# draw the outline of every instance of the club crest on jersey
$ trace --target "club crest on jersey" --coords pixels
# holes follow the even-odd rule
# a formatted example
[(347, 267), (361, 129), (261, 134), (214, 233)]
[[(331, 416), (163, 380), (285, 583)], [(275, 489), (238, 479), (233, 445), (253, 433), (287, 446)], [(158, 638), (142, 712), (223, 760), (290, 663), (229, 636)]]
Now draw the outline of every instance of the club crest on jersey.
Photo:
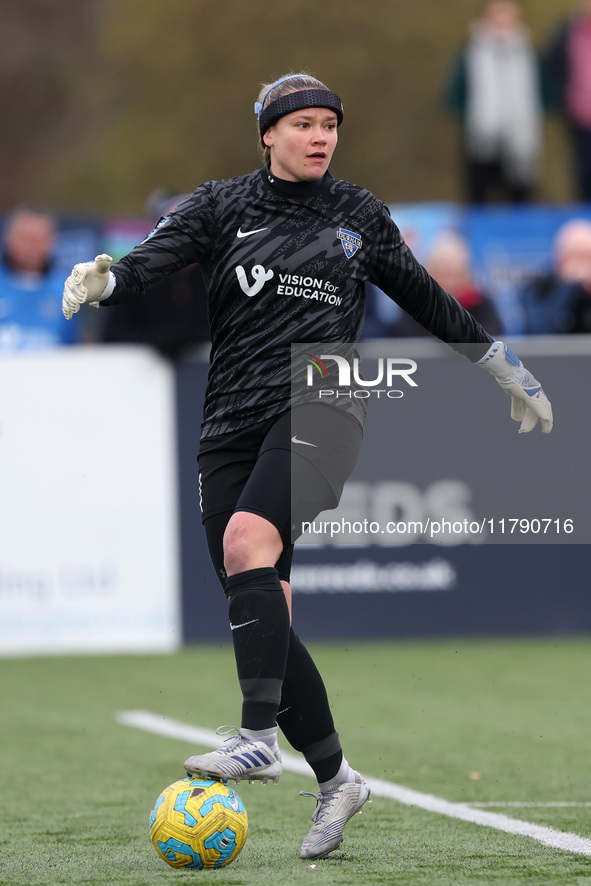
[(340, 240), (347, 259), (351, 259), (362, 246), (362, 240), (359, 234), (343, 228), (342, 227), (337, 230), (337, 238)]

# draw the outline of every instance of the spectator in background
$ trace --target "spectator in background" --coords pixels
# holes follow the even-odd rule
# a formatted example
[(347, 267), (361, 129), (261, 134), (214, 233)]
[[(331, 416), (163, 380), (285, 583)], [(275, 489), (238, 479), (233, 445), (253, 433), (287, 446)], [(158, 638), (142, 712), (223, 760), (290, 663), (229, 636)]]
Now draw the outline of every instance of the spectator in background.
[[(426, 261), (426, 267), (431, 276), (485, 327), (494, 336), (502, 334), (502, 325), (497, 311), (491, 298), (477, 288), (473, 279), (469, 247), (461, 236), (453, 232), (445, 232), (435, 240)], [(420, 336), (425, 334), (423, 329), (410, 315), (400, 314), (400, 318), (394, 330), (394, 335), (405, 336)]]
[(60, 294), (63, 288), (62, 272), (54, 270), (52, 264), (52, 255), (56, 237), (56, 226), (51, 213), (40, 205), (26, 203), (16, 208), (7, 219), (4, 227), (0, 268), (0, 352), (39, 349), (74, 343), (79, 339), (79, 323), (72, 327), (65, 320), (60, 309)]
[[(166, 278), (151, 288), (144, 298), (133, 300), (122, 306), (118, 311), (106, 312), (101, 338), (104, 343), (132, 343), (149, 345), (158, 351), (163, 357), (175, 361), (191, 348), (209, 343), (209, 329), (206, 290), (200, 265), (194, 264)], [(162, 188), (150, 194), (145, 206), (156, 219), (167, 217), (188, 195), (172, 195)]]
[(482, 204), (492, 197), (508, 198), (513, 203), (524, 203), (530, 199), (539, 171), (539, 162), (542, 150), (542, 93), (540, 65), (527, 30), (523, 24), (520, 6), (510, 0), (495, 0), (486, 4), (482, 17), (471, 23), (469, 41), (454, 63), (446, 92), (446, 105), (462, 119), (463, 157), (467, 200), (474, 205)]
[(583, 202), (591, 202), (591, 0), (581, 0), (579, 13), (561, 24), (550, 41), (544, 55), (544, 66), (551, 93), (552, 105), (560, 111), (566, 119), (572, 142), (573, 152), (573, 165), (577, 196)]
[(529, 334), (591, 334), (591, 221), (584, 219), (573, 219), (562, 226), (556, 235), (553, 248), (553, 268), (550, 273), (531, 282), (521, 295), (525, 316), (525, 331)]

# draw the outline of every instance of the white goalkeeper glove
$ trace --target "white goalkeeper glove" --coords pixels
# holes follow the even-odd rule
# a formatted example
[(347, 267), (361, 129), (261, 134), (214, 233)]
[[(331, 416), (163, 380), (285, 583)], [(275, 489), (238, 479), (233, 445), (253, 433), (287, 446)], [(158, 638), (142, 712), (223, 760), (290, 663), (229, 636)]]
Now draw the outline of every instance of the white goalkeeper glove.
[(540, 384), (528, 371), (514, 352), (504, 342), (496, 341), (478, 363), (494, 375), (498, 383), (511, 397), (511, 418), (522, 423), (518, 433), (526, 433), (532, 430), (540, 419), (543, 434), (551, 432), (553, 424), (552, 407)]
[(69, 321), (74, 313), (78, 312), (82, 304), (87, 303), (95, 307), (99, 307), (99, 302), (109, 296), (114, 286), (114, 278), (109, 271), (113, 259), (109, 255), (103, 254), (96, 257), (94, 261), (76, 264), (65, 282), (62, 305), (63, 314)]

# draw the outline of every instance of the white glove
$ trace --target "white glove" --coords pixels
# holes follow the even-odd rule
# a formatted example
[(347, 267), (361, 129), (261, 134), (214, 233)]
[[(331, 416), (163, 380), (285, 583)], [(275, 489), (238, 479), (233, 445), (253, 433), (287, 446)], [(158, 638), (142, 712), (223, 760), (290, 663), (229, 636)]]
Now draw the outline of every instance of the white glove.
[(550, 433), (553, 425), (553, 418), (551, 405), (540, 384), (526, 369), (515, 353), (504, 342), (496, 341), (478, 363), (494, 375), (498, 383), (511, 397), (511, 418), (522, 423), (518, 433), (526, 433), (532, 430), (540, 419), (543, 433)]
[(63, 314), (69, 321), (73, 314), (79, 311), (81, 305), (86, 303), (98, 308), (100, 300), (108, 297), (113, 287), (109, 287), (110, 291), (106, 291), (110, 280), (109, 268), (113, 260), (109, 255), (103, 254), (96, 257), (94, 261), (76, 264), (65, 282), (62, 305)]

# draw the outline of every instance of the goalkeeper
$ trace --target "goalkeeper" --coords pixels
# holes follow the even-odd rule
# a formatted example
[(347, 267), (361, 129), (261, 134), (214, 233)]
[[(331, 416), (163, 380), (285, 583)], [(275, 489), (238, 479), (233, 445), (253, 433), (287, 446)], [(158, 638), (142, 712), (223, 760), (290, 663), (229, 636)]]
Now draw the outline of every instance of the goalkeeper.
[(363, 188), (333, 178), (328, 170), (343, 117), (341, 99), (321, 82), (305, 74), (291, 74), (263, 87), (255, 105), (264, 166), (250, 174), (224, 181), (206, 182), (158, 224), (150, 236), (113, 267), (108, 255), (75, 267), (65, 284), (63, 310), (67, 319), (85, 303), (113, 306), (139, 296), (165, 276), (198, 261), (206, 279), (212, 346), (199, 453), (202, 516), (212, 563), (229, 601), (229, 617), (243, 705), (240, 728), (215, 751), (190, 757), (184, 765), (188, 772), (220, 779), (277, 780), (283, 771), (277, 740), (277, 726), (314, 769), (319, 786), (313, 824), (301, 847), (302, 858), (324, 857), (341, 843), (347, 822), (369, 797), (369, 786), (344, 757), (321, 676), (291, 625), (290, 568), (297, 525), (336, 505), (359, 452), (364, 414), (362, 400), (345, 398), (322, 404), (306, 402), (305, 392), (292, 397), (290, 345), (300, 342), (323, 342), (333, 354), (336, 343), (358, 342), (364, 319), (364, 283), (371, 280), (429, 331), (490, 372), (511, 397), (511, 414), (524, 434), (540, 423), (545, 434), (552, 428), (551, 406), (539, 384), (504, 343), (495, 341), (416, 261), (383, 203)]

